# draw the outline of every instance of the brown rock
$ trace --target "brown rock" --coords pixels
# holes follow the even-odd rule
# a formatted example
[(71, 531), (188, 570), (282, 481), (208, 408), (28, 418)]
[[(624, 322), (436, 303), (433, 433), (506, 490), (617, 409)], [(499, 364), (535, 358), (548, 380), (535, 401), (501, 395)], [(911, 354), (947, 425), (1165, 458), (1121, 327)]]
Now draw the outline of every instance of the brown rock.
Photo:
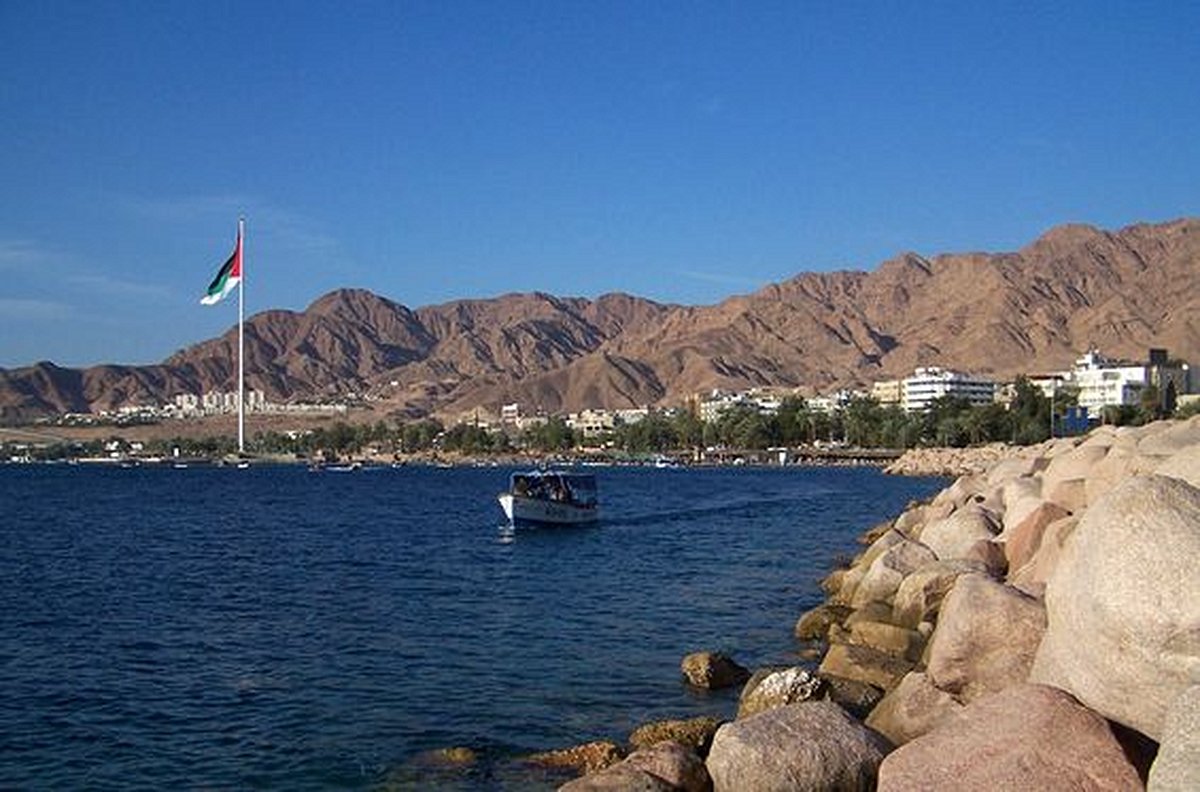
[(840, 707), (828, 701), (809, 701), (766, 711), (754, 716), (723, 725), (716, 735), (706, 764), (716, 792), (756, 792), (760, 790), (872, 790), (878, 765), (890, 747), (885, 739), (855, 720)]
[(901, 745), (932, 730), (962, 710), (964, 706), (947, 693), (934, 687), (925, 673), (913, 672), (906, 675), (896, 687), (886, 694), (866, 719), (866, 725), (878, 731), (896, 745)]
[(867, 683), (888, 691), (897, 684), (904, 675), (913, 669), (914, 664), (901, 658), (868, 647), (837, 643), (830, 646), (819, 668), (821, 674), (841, 677)]
[(1011, 585), (1033, 596), (1041, 598), (1044, 593), (1046, 582), (1053, 573), (1064, 553), (1067, 541), (1073, 533), (1079, 521), (1079, 515), (1072, 515), (1049, 525), (1044, 532), (1042, 540), (1033, 557), (1018, 569), (1010, 570), (1008, 580)]
[(750, 672), (723, 653), (705, 652), (699, 652), (686, 655), (681, 664), (682, 673), (688, 683), (694, 686), (709, 689), (719, 689), (742, 684), (749, 678)]
[(914, 662), (919, 660), (926, 643), (925, 637), (915, 630), (886, 623), (867, 621), (857, 621), (851, 627), (847, 642), (853, 644), (864, 646)]
[(857, 719), (865, 719), (884, 695), (882, 689), (864, 682), (818, 672), (818, 676), (823, 680), (825, 687), (825, 694), (827, 698), (840, 706)]
[(630, 734), (629, 744), (635, 751), (645, 749), (664, 741), (674, 741), (691, 749), (701, 756), (706, 756), (714, 734), (721, 723), (718, 719), (708, 716), (702, 716), (690, 719), (658, 721), (641, 725)]
[(884, 760), (879, 769), (878, 792), (929, 792), (969, 790), (1142, 790), (1141, 781), (1103, 718), (1083, 707), (1067, 693), (1046, 686), (1021, 684), (975, 702), (934, 730), (898, 748)]
[(982, 696), (1025, 681), (1045, 629), (1046, 615), (1041, 602), (1013, 588), (979, 575), (964, 575), (959, 578), (943, 604), (938, 624), (929, 646), (927, 674), (934, 685), (967, 703)]
[(843, 625), (847, 628), (852, 628), (855, 623), (862, 621), (869, 621), (890, 623), (892, 609), (890, 605), (883, 602), (874, 601), (854, 610), (843, 621)]
[(584, 773), (591, 773), (614, 765), (621, 761), (624, 757), (619, 746), (609, 741), (596, 741), (567, 748), (533, 754), (526, 759), (531, 763), (545, 767), (568, 768)]
[(976, 562), (982, 565), (987, 574), (992, 577), (1001, 578), (1007, 573), (1008, 565), (1004, 550), (1003, 543), (989, 540), (979, 540), (967, 550), (963, 560), (970, 562)]
[(852, 611), (851, 607), (830, 603), (824, 603), (804, 613), (797, 621), (794, 630), (795, 638), (802, 640), (823, 640), (828, 632), (830, 624), (841, 623)]

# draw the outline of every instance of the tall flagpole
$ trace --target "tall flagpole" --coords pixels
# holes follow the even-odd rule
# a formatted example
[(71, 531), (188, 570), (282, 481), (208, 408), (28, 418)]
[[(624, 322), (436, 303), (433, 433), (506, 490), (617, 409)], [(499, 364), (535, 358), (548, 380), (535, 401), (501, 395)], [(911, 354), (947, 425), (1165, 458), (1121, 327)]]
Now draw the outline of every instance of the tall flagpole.
[(239, 295), (238, 336), (239, 349), (238, 354), (238, 449), (239, 455), (244, 454), (244, 410), (245, 406), (244, 383), (244, 299), (245, 265), (244, 230), (245, 222), (244, 218), (239, 218), (238, 237), (238, 243), (241, 255), (241, 276), (238, 286)]

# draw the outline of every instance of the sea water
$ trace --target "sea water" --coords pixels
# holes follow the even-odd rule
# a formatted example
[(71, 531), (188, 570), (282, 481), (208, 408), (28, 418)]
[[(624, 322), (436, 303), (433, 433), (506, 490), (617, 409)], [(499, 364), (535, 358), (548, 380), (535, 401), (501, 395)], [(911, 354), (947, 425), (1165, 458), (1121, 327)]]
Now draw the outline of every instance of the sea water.
[(681, 683), (679, 661), (689, 652), (720, 649), (745, 666), (796, 662), (791, 629), (798, 614), (821, 600), (817, 582), (839, 555), (857, 552), (856, 535), (942, 485), (942, 480), (888, 477), (866, 468), (596, 469), (604, 517), (597, 527), (514, 530), (504, 526), (495, 495), (507, 485), (508, 468), (408, 468), (312, 473), (299, 466), (232, 467), (0, 466), (0, 788), (372, 789), (450, 784), (442, 770), (422, 770), (421, 753), (454, 746), (470, 747), (480, 760), (452, 779), (456, 789), (533, 787), (491, 769), (510, 757), (597, 739), (623, 740), (635, 725), (657, 719), (732, 715), (737, 691), (703, 694)]

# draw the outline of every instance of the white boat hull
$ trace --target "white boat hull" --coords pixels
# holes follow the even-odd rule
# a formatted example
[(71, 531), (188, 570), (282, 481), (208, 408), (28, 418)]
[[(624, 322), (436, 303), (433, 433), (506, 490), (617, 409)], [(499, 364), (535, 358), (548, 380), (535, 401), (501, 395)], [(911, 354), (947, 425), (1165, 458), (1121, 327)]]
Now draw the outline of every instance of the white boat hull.
[(532, 523), (554, 525), (576, 525), (594, 522), (598, 519), (598, 508), (594, 506), (583, 506), (569, 503), (522, 497), (506, 492), (497, 497), (505, 514), (511, 524)]

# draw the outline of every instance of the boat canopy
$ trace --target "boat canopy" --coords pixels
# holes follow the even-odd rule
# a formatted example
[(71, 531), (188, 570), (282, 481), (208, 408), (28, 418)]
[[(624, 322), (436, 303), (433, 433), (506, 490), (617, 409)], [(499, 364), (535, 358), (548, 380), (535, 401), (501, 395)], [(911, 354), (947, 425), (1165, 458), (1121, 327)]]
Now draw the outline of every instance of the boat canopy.
[(597, 504), (597, 488), (595, 476), (591, 474), (572, 473), (553, 471), (535, 471), (512, 474), (510, 491), (515, 495), (548, 500), (563, 500), (580, 505), (591, 506)]

